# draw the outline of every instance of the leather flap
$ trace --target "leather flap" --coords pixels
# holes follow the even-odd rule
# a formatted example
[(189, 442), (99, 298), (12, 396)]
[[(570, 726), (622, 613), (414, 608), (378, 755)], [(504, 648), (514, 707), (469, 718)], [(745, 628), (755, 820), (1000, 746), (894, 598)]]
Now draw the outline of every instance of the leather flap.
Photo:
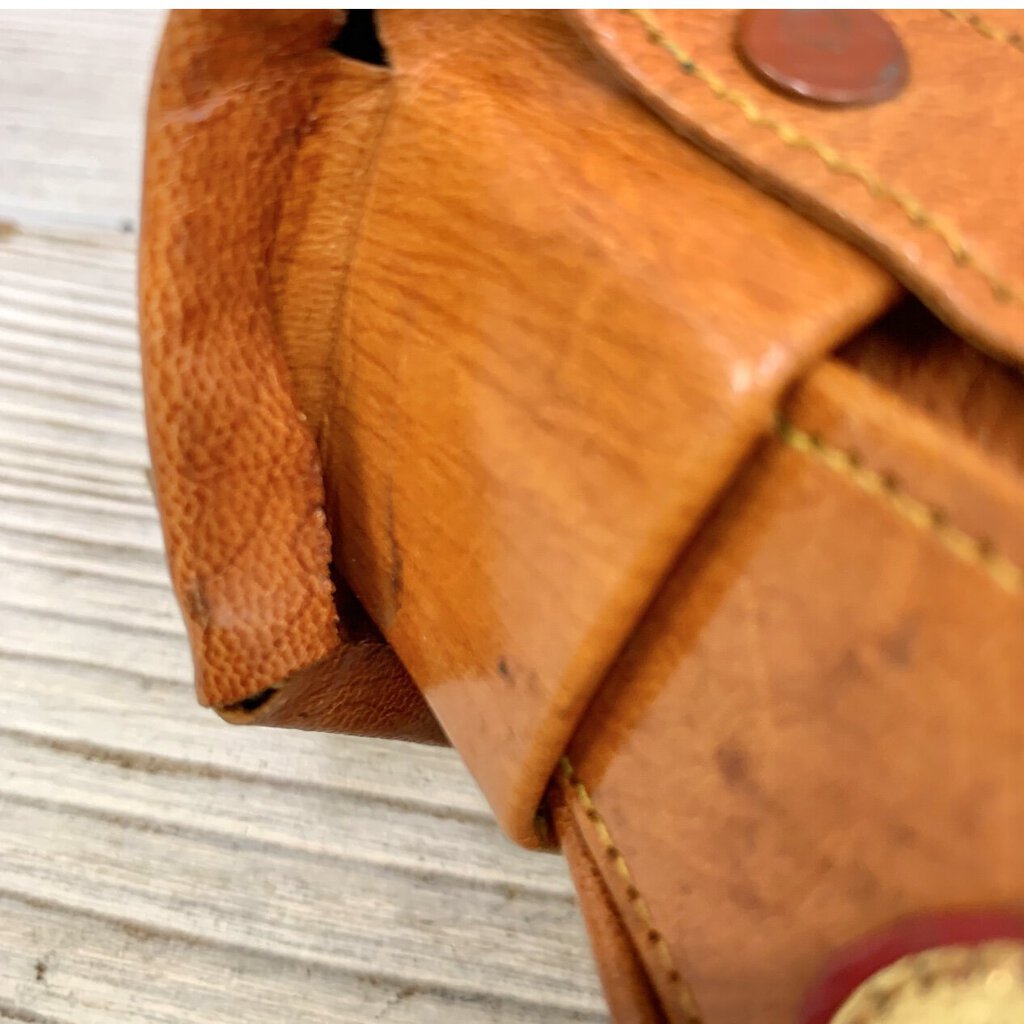
[(872, 106), (825, 106), (782, 95), (754, 77), (735, 52), (737, 11), (588, 11), (571, 15), (580, 30), (642, 98), (683, 135), (867, 250), (954, 328), (1006, 358), (1024, 359), (1024, 238), (1019, 211), (1024, 188), (1024, 106), (1019, 102), (1024, 78), (1024, 58), (1013, 23), (1019, 12), (892, 11), (884, 14), (906, 48), (910, 66), (909, 83), (895, 98)]
[(328, 567), (331, 541), (323, 513), (323, 486), (316, 447), (290, 392), (285, 363), (275, 343), (272, 312), (266, 300), (264, 254), (272, 242), (276, 211), (297, 140), (284, 132), (311, 110), (323, 85), (323, 48), (334, 30), (330, 15), (311, 15), (289, 22), (274, 13), (244, 18), (226, 13), (217, 17), (175, 15), (164, 36), (150, 99), (140, 269), (140, 321), (146, 406), (155, 488), (162, 514), (170, 570), (192, 643), (198, 693), (205, 704), (226, 705), (249, 698), (293, 672), (328, 657), (342, 642)]

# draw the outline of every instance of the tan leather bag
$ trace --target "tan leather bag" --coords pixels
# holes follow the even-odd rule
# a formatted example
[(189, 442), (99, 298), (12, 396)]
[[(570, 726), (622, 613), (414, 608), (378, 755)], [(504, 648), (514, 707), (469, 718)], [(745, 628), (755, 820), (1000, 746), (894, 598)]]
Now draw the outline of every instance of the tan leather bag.
[(454, 743), (513, 840), (568, 855), (615, 1020), (779, 1024), (1020, 1020), (1024, 987), (1024, 143), (1024, 62), (1016, 14), (887, 13), (906, 60), (903, 88), (877, 103), (815, 103), (771, 84), (736, 52), (737, 12), (384, 12), (378, 13), (188, 11), (171, 15), (155, 73), (149, 119), (140, 285), (147, 417), (171, 572), (193, 645), (199, 697), (229, 720)]

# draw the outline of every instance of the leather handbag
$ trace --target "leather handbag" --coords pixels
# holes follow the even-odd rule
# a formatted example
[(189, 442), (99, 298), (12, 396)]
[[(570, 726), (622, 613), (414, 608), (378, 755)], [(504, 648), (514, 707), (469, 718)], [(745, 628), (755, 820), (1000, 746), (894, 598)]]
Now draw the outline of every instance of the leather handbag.
[(615, 1021), (733, 1024), (1005, 1024), (1024, 1020), (1024, 72), (1019, 12), (595, 11), (175, 12), (167, 23), (149, 104), (141, 265), (142, 340), (149, 441), (172, 578), (190, 636), (199, 698), (230, 722), (340, 731), (455, 745), (513, 841), (567, 855)]

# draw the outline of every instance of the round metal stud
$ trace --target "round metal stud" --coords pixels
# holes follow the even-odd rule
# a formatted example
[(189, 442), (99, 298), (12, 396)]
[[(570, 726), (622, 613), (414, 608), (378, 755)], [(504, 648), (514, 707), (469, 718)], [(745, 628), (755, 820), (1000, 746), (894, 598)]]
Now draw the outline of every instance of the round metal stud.
[(935, 911), (902, 918), (835, 951), (808, 992), (798, 1018), (799, 1024), (1006, 1024), (1024, 1022), (1024, 910), (994, 907)]
[(752, 71), (782, 92), (821, 103), (839, 105), (868, 105), (894, 97), (908, 81), (909, 67), (906, 52), (896, 32), (879, 14), (866, 10), (761, 10), (745, 12), (740, 16), (736, 41), (739, 54)]
[(974, 947), (954, 946), (929, 950), (904, 957), (863, 982), (833, 1017), (831, 1024), (1005, 1024), (1024, 1020), (1024, 942), (998, 941)]

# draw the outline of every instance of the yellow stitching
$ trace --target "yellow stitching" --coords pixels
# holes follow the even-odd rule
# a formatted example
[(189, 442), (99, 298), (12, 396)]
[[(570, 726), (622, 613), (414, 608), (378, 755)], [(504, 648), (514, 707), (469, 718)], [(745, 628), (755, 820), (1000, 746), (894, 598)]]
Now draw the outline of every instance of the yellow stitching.
[(1005, 29), (988, 21), (976, 13), (945, 9), (942, 13), (957, 22), (970, 28), (979, 34), (991, 40), (1018, 50), (1024, 53), (1024, 38), (1020, 31)]
[(586, 788), (576, 775), (568, 757), (563, 756), (558, 763), (566, 783), (574, 790), (606, 853), (618, 874), (625, 884), (628, 901), (645, 928), (648, 941), (656, 950), (670, 982), (678, 986), (678, 1004), (685, 1016), (685, 1024), (701, 1024), (703, 1019), (692, 992), (675, 966), (667, 942), (655, 925), (650, 909), (636, 886), (623, 855), (614, 843), (606, 824), (594, 805)]
[(899, 207), (914, 226), (937, 235), (945, 244), (957, 266), (972, 269), (986, 281), (994, 299), (1000, 302), (1023, 302), (1024, 292), (1005, 283), (970, 252), (955, 226), (945, 219), (929, 211), (912, 195), (887, 183), (869, 170), (847, 159), (835, 149), (807, 135), (785, 122), (765, 113), (756, 102), (742, 93), (729, 87), (717, 75), (697, 64), (693, 57), (665, 33), (657, 19), (649, 11), (629, 10), (630, 14), (644, 26), (651, 42), (665, 49), (687, 75), (703, 83), (716, 97), (738, 108), (750, 124), (771, 131), (787, 146), (815, 154), (832, 173), (856, 179), (877, 199), (890, 201)]
[(777, 423), (777, 434), (784, 443), (795, 450), (815, 459), (832, 471), (847, 478), (861, 490), (887, 503), (896, 513), (919, 529), (929, 532), (950, 552), (961, 561), (981, 569), (999, 586), (1010, 593), (1024, 594), (1024, 570), (986, 541), (973, 536), (951, 523), (942, 511), (908, 494), (891, 478), (864, 466), (855, 455), (831, 445), (816, 435), (806, 431), (781, 418)]

